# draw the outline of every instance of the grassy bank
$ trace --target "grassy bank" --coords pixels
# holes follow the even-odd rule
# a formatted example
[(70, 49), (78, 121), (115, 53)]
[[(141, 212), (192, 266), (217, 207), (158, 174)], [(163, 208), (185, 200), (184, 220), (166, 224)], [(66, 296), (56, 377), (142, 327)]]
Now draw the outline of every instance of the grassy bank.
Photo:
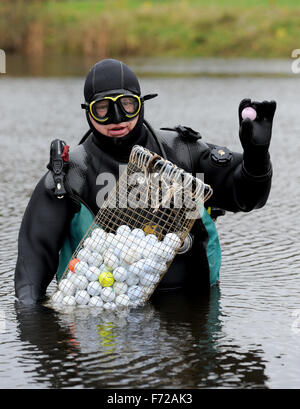
[(264, 57), (289, 57), (292, 49), (300, 48), (300, 5), (298, 0), (210, 0), (60, 0), (2, 0), (0, 4), (0, 47), (8, 53), (19, 53), (37, 56), (47, 53), (79, 55), (103, 57), (165, 56)]

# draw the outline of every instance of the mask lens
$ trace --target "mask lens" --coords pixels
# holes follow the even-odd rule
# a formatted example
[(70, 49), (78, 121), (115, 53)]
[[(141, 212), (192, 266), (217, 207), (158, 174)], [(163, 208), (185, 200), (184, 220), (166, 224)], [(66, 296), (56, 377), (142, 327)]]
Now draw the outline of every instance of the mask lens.
[(130, 115), (134, 115), (138, 112), (139, 106), (139, 102), (137, 98), (129, 96), (124, 96), (119, 99), (119, 100), (122, 107), (126, 114)]
[(94, 115), (98, 118), (102, 119), (106, 117), (108, 113), (109, 109), (109, 100), (101, 100), (94, 103), (92, 108), (93, 112)]

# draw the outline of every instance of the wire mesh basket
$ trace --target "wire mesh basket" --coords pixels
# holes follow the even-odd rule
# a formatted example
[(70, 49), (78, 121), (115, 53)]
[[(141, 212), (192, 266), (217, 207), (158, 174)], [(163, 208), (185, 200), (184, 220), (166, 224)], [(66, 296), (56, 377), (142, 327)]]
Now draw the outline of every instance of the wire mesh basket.
[(168, 161), (140, 146), (136, 145), (132, 149), (128, 164), (101, 207), (90, 227), (76, 249), (51, 298), (52, 303), (67, 305), (87, 305), (109, 310), (125, 307), (136, 307), (144, 304), (150, 297), (168, 269), (195, 221), (200, 215), (204, 202), (212, 195), (212, 189), (202, 181)]

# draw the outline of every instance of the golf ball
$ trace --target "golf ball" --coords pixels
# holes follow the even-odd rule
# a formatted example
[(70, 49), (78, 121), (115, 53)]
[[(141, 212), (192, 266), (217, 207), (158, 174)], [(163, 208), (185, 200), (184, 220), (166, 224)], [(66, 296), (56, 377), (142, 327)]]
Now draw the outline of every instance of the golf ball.
[(143, 239), (145, 238), (145, 234), (143, 230), (141, 229), (135, 228), (137, 229), (133, 229), (130, 235), (133, 237), (135, 237), (137, 239)]
[(75, 276), (72, 280), (72, 282), (77, 289), (83, 290), (87, 287), (88, 283), (88, 279), (83, 275), (75, 275)]
[(68, 295), (64, 297), (62, 301), (63, 304), (72, 306), (76, 305), (76, 301), (74, 296), (70, 295)]
[(112, 252), (107, 251), (104, 256), (104, 264), (108, 267), (112, 269), (112, 270), (118, 267), (119, 265), (119, 260), (117, 256)]
[(254, 108), (250, 107), (245, 107), (247, 108), (244, 108), (241, 114), (243, 120), (244, 119), (249, 118), (251, 120), (255, 120), (255, 119), (257, 115), (256, 110)]
[(85, 239), (84, 244), (84, 248), (90, 251), (92, 251), (96, 250), (97, 246), (96, 241), (91, 237), (89, 237)]
[(115, 282), (113, 285), (113, 290), (114, 290), (116, 295), (125, 294), (127, 291), (128, 287), (127, 283), (123, 282)]
[(94, 296), (99, 295), (101, 293), (102, 289), (102, 287), (100, 283), (96, 281), (92, 281), (94, 282), (90, 282), (87, 287), (86, 290), (87, 291), (89, 295)]
[(131, 232), (131, 230), (129, 226), (125, 225), (122, 225), (117, 228), (116, 233), (121, 235), (124, 236), (128, 236)]
[(134, 262), (139, 260), (141, 258), (141, 254), (138, 250), (138, 248), (137, 246), (134, 246), (122, 251), (120, 256), (120, 260), (123, 262), (130, 264), (134, 263)]
[(115, 303), (120, 306), (128, 306), (130, 302), (130, 299), (128, 295), (124, 294), (121, 294), (117, 296), (115, 300)]
[(85, 274), (86, 278), (90, 281), (94, 281), (98, 280), (99, 275), (101, 274), (101, 270), (98, 268), (94, 266), (91, 266), (86, 272)]
[(92, 233), (91, 237), (96, 241), (99, 240), (104, 240), (105, 242), (107, 234), (106, 233), (103, 229), (99, 228), (95, 228)]
[(153, 243), (157, 243), (158, 242), (158, 238), (153, 234), (149, 234), (147, 235), (146, 235), (145, 239), (146, 243), (150, 244), (151, 242), (153, 246)]
[(63, 292), (59, 290), (57, 291), (56, 291), (54, 295), (52, 297), (52, 301), (55, 303), (62, 303), (64, 296), (65, 296)]
[(114, 300), (115, 298), (115, 294), (114, 290), (110, 287), (106, 287), (102, 289), (101, 293), (101, 297), (104, 302), (110, 302)]
[(77, 257), (80, 261), (81, 262), (83, 261), (87, 262), (91, 254), (91, 253), (87, 248), (83, 248), (78, 252)]
[(129, 287), (127, 294), (130, 300), (136, 300), (140, 298), (142, 296), (143, 292), (141, 287), (137, 285), (132, 285), (134, 286)]
[(160, 278), (159, 274), (153, 274), (147, 273), (140, 277), (140, 284), (142, 284), (144, 286), (149, 286), (154, 285), (158, 282)]
[(112, 302), (107, 302), (103, 304), (103, 308), (106, 310), (115, 310), (116, 308), (116, 304)]
[(109, 287), (113, 285), (114, 281), (114, 277), (112, 273), (108, 271), (103, 271), (99, 276), (98, 280), (102, 287)]
[(84, 274), (88, 271), (89, 267), (87, 263), (88, 262), (82, 261), (81, 261), (75, 265), (74, 269), (75, 273), (80, 274)]
[(116, 281), (122, 282), (126, 280), (128, 275), (128, 271), (123, 267), (120, 266), (113, 270), (113, 275)]
[[(137, 275), (135, 276), (140, 276), (141, 273), (142, 275), (143, 269), (143, 260), (140, 260), (134, 263), (129, 266), (128, 271), (129, 275), (132, 274)], [(120, 281), (122, 281), (121, 279)]]
[(64, 294), (65, 295), (69, 295), (69, 296), (73, 295), (75, 291), (75, 287), (73, 283), (70, 280), (66, 279), (62, 279), (59, 283), (58, 288), (59, 286), (59, 290), (61, 290)]
[(75, 299), (77, 304), (81, 305), (85, 305), (89, 303), (90, 299), (90, 297), (86, 290), (78, 290), (75, 294)]
[(108, 233), (106, 237), (106, 239), (104, 245), (105, 248), (108, 248), (114, 245), (115, 239), (115, 235), (112, 233)]
[(132, 274), (129, 274), (126, 280), (126, 283), (130, 286), (135, 285), (139, 282), (139, 278), (136, 274), (130, 273)]
[(92, 296), (89, 301), (89, 305), (98, 307), (102, 307), (103, 306), (103, 302), (102, 299), (98, 296)]
[(92, 252), (88, 260), (88, 264), (90, 265), (97, 266), (101, 265), (103, 262), (103, 258), (101, 254), (97, 252)]
[(179, 237), (174, 233), (168, 233), (163, 240), (163, 243), (175, 250), (179, 248), (181, 244), (181, 241)]

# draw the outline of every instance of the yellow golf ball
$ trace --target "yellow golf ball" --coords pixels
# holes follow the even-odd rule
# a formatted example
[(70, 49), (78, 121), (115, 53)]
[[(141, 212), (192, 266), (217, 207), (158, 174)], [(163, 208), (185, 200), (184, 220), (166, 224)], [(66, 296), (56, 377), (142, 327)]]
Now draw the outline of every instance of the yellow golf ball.
[(100, 274), (98, 279), (101, 286), (105, 287), (109, 287), (113, 285), (114, 281), (115, 281), (112, 273), (108, 271), (105, 271)]

